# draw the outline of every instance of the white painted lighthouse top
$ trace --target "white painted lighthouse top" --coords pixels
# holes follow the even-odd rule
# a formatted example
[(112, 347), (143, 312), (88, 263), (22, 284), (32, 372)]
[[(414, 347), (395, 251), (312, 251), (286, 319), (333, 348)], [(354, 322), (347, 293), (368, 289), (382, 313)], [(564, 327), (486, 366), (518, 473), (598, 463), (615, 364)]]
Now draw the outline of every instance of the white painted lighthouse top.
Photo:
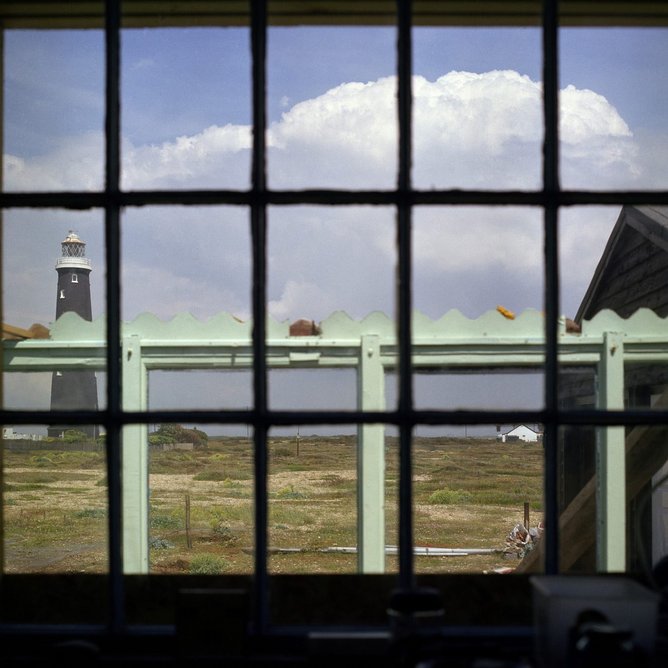
[(61, 243), (62, 255), (56, 262), (56, 269), (63, 268), (72, 268), (87, 271), (91, 271), (91, 263), (89, 259), (85, 257), (85, 252), (86, 244), (77, 234), (70, 230), (67, 236)]

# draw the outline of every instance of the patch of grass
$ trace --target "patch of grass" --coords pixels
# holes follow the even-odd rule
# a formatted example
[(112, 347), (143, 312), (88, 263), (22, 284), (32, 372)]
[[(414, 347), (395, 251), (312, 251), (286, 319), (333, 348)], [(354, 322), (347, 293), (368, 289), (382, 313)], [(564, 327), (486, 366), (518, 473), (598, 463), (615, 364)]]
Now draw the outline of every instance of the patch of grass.
[(175, 473), (184, 473), (193, 474), (197, 472), (202, 466), (206, 465), (206, 459), (192, 451), (175, 450), (166, 452), (158, 451), (151, 452), (150, 459), (150, 467), (151, 473), (160, 473), (164, 474)]
[(52, 458), (45, 455), (36, 455), (31, 457), (30, 464), (37, 467), (49, 467), (54, 465), (54, 461)]
[(273, 457), (282, 458), (290, 458), (296, 456), (296, 452), (291, 449), (287, 447), (276, 447), (272, 449), (271, 454)]
[(100, 452), (60, 451), (56, 449), (43, 451), (38, 454), (30, 455), (28, 459), (28, 465), (40, 468), (51, 468), (76, 470), (103, 468), (104, 464), (104, 454)]
[(10, 491), (16, 493), (21, 493), (25, 492), (43, 490), (48, 489), (48, 485), (39, 483), (19, 483), (14, 485), (5, 485), (5, 491)]
[[(208, 549), (203, 566), (194, 561), (194, 573), (249, 573), (253, 567), (253, 556), (244, 548), (253, 546), (253, 447), (246, 438), (222, 437), (200, 451), (150, 451), (150, 472), (163, 477), (152, 481), (150, 515), (151, 573), (189, 572), (193, 555)], [(522, 502), (528, 501), (539, 519), (542, 501), (542, 449), (483, 440), (434, 437), (414, 440), (415, 535), (417, 544), (460, 546), (500, 547), (515, 521), (522, 520)], [(268, 512), (272, 546), (304, 548), (305, 552), (270, 556), (277, 573), (355, 572), (356, 556), (321, 553), (322, 547), (355, 545), (356, 536), (356, 475), (357, 439), (352, 436), (301, 436), (298, 452), (294, 439), (270, 438), (271, 474), (282, 473), (281, 483), (272, 485)], [(100, 516), (106, 479), (103, 454), (33, 450), (25, 453), (7, 452), (5, 459), (5, 530), (17, 555), (38, 564), (40, 558), (30, 551), (36, 546), (52, 547), (75, 543), (88, 544), (92, 536), (103, 546), (107, 530)], [(395, 437), (386, 437), (385, 503), (387, 544), (397, 543), (398, 446)], [(416, 558), (416, 572), (478, 572), (500, 564), (478, 555), (455, 560)], [(184, 534), (184, 490), (191, 495), (191, 531), (199, 550), (187, 550)], [(90, 481), (68, 491), (67, 480)], [(387, 569), (397, 568), (392, 556), (387, 557)], [(171, 475), (188, 475), (171, 484)], [(64, 560), (58, 568), (71, 568)]]
[(224, 573), (227, 568), (227, 560), (220, 556), (208, 553), (203, 554), (192, 557), (188, 570), (190, 574), (201, 575), (215, 575)]
[(103, 519), (107, 517), (107, 508), (88, 508), (74, 512), (74, 517), (78, 519), (90, 518), (93, 519)]
[[(22, 495), (20, 500), (21, 504), (22, 505), (23, 505), (27, 502), (36, 502), (41, 501), (42, 497), (38, 495), (34, 494), (24, 494), (26, 495)], [(17, 504), (18, 506), (18, 501)]]
[(241, 505), (228, 505), (216, 507), (210, 510), (211, 517), (215, 518), (216, 521), (225, 524), (234, 524), (236, 523), (251, 527), (254, 521), (252, 505), (251, 503)]
[(435, 505), (453, 505), (471, 503), (473, 496), (471, 493), (461, 490), (453, 490), (446, 488), (433, 492), (429, 497), (429, 503)]
[(315, 524), (316, 520), (316, 516), (312, 510), (308, 508), (303, 508), (287, 503), (275, 503), (270, 504), (269, 513), (271, 522), (275, 524), (286, 524), (295, 527), (303, 528)]
[(214, 534), (216, 534), (216, 538), (226, 545), (232, 545), (238, 542), (239, 537), (230, 526), (218, 520), (213, 520), (211, 523), (211, 528)]
[[(52, 483), (59, 482), (65, 479), (62, 473), (54, 472), (16, 472), (8, 475), (7, 478), (13, 482), (34, 483)], [(82, 479), (86, 479), (84, 475)], [(72, 479), (71, 477), (66, 479)]]
[(151, 513), (150, 518), (150, 525), (151, 529), (176, 530), (183, 528), (183, 521), (181, 518), (171, 515)]
[(193, 480), (198, 481), (224, 481), (228, 479), (228, 476), (226, 472), (219, 470), (212, 469), (208, 469), (198, 473), (193, 476)]
[(276, 498), (281, 499), (302, 499), (306, 498), (306, 495), (294, 489), (294, 485), (291, 484), (278, 490), (275, 494)]

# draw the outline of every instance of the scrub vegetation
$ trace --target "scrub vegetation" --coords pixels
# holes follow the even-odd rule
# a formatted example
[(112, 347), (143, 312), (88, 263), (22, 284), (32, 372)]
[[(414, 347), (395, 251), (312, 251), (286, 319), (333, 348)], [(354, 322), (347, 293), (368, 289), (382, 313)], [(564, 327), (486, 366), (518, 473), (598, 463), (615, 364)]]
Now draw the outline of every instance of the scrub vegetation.
[[(419, 547), (494, 549), (494, 553), (463, 556), (416, 556), (417, 572), (482, 572), (518, 564), (503, 552), (508, 534), (516, 524), (523, 521), (524, 503), (530, 503), (532, 527), (540, 522), (542, 507), (542, 448), (541, 444), (499, 443), (492, 439), (420, 438), (415, 439), (413, 484), (415, 544)], [(188, 450), (150, 447), (149, 476), (149, 548), (151, 573), (251, 573), (253, 568), (253, 453), (251, 440), (239, 437), (209, 437), (207, 445)], [(107, 568), (107, 515), (105, 453), (30, 449), (4, 452), (5, 559), (7, 572), (104, 572)], [(356, 572), (357, 516), (357, 449), (355, 436), (272, 437), (269, 446), (268, 508), (269, 573), (346, 573)], [(398, 444), (396, 438), (386, 437), (385, 507), (386, 545), (396, 546), (398, 533)], [(397, 556), (388, 552), (385, 568), (390, 572), (397, 570)]]

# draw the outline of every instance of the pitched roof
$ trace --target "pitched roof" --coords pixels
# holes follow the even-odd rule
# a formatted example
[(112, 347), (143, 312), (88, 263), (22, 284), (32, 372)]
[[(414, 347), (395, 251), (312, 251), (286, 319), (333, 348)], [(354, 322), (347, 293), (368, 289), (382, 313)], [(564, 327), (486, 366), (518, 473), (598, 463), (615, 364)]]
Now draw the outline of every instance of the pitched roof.
[(662, 254), (666, 254), (666, 262), (668, 262), (668, 206), (624, 206), (619, 215), (575, 318), (578, 323), (593, 316), (600, 308), (611, 308), (620, 312), (629, 302), (629, 296), (619, 295), (617, 303), (607, 303), (605, 297), (601, 298), (602, 290), (619, 271), (618, 254), (623, 243), (630, 235), (641, 236)]

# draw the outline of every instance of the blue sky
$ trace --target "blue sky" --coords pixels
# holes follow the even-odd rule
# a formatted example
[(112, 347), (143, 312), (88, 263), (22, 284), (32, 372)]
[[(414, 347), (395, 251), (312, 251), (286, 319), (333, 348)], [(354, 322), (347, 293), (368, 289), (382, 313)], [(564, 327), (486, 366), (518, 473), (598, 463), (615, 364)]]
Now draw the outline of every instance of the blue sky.
[[(269, 177), (272, 187), (393, 187), (396, 159), (396, 111), (394, 106), (395, 34), (390, 28), (271, 28), (268, 45)], [(124, 188), (247, 187), (249, 182), (250, 60), (249, 32), (244, 29), (126, 30), (122, 37), (122, 116)], [(415, 154), (413, 175), (417, 187), (539, 188), (542, 126), (540, 115), (540, 32), (535, 29), (414, 29)], [(664, 120), (668, 99), (668, 42), (664, 29), (568, 29), (561, 32), (562, 144), (562, 184), (571, 188), (665, 188), (668, 143)], [(95, 189), (102, 184), (104, 98), (104, 45), (101, 31), (7, 31), (5, 39), (5, 188), (10, 190), (62, 188)], [(251, 314), (248, 212), (236, 207), (149, 209), (125, 211), (123, 221), (124, 319), (149, 310), (165, 320), (185, 310), (202, 319), (226, 309), (244, 318)], [(374, 309), (393, 313), (394, 221), (392, 209), (289, 207), (269, 210), (269, 312), (278, 319), (323, 318), (339, 308), (359, 319)], [(453, 307), (474, 318), (500, 303), (515, 311), (542, 307), (542, 238), (539, 210), (459, 208), (415, 210), (415, 305), (434, 319)], [(9, 211), (5, 218), (5, 273), (22, 289), (5, 291), (5, 321), (22, 326), (53, 320), (56, 278), (54, 263), (67, 230), (74, 229), (86, 240), (93, 263), (93, 311), (104, 309), (102, 212)], [(571, 316), (577, 308), (619, 211), (616, 207), (576, 208), (562, 213), (563, 312)]]

